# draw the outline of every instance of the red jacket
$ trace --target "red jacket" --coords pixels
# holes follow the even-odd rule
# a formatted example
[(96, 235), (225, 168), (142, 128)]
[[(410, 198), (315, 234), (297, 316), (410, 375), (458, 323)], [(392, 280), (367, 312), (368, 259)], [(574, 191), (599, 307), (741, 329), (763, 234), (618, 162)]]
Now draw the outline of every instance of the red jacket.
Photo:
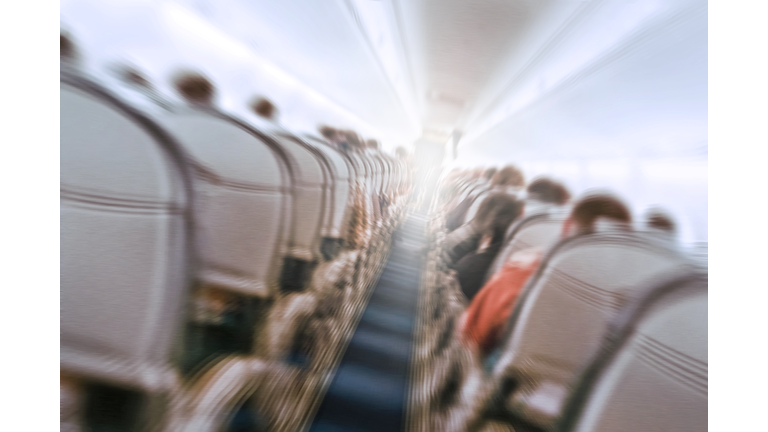
[(513, 310), (519, 294), (532, 274), (537, 270), (542, 258), (542, 252), (538, 249), (527, 249), (514, 254), (504, 265), (483, 287), (477, 294), (464, 313), (459, 325), (459, 333), (465, 342), (477, 347), (484, 356), (490, 353), (499, 342), (507, 322)]

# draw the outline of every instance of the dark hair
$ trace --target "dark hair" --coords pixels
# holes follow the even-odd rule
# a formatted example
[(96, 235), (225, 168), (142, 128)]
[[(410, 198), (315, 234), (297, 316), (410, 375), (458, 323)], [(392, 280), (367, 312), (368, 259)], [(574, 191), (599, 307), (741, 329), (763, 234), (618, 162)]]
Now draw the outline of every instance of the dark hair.
[(265, 98), (262, 97), (257, 99), (252, 103), (251, 107), (256, 114), (264, 118), (273, 119), (277, 112), (277, 108), (272, 102)]
[(212, 102), (215, 91), (213, 84), (204, 75), (194, 72), (181, 72), (175, 80), (175, 86), (177, 91), (188, 101), (207, 104)]
[(76, 56), (76, 50), (74, 44), (70, 38), (64, 34), (60, 34), (60, 58), (70, 60), (74, 59)]
[(581, 232), (592, 232), (594, 228), (594, 224), (597, 219), (601, 217), (612, 219), (616, 221), (627, 223), (631, 223), (631, 214), (627, 207), (618, 198), (604, 194), (597, 194), (588, 196), (582, 199), (574, 206), (570, 217), (572, 222), (576, 224)]
[(140, 72), (134, 68), (129, 66), (125, 68), (122, 72), (121, 76), (124, 81), (133, 84), (143, 87), (147, 88), (151, 88), (152, 86), (148, 79)]
[(489, 195), (480, 205), (474, 220), (478, 231), (491, 235), (494, 241), (501, 240), (510, 224), (522, 214), (524, 207), (524, 202), (508, 194), (499, 192)]
[(510, 165), (504, 167), (495, 173), (491, 182), (492, 186), (514, 186), (521, 187), (525, 185), (524, 175), (519, 168)]
[(377, 140), (373, 139), (369, 139), (366, 143), (368, 148), (377, 149), (379, 149), (379, 144)]
[(560, 183), (550, 179), (542, 177), (534, 180), (533, 182), (529, 184), (527, 191), (530, 197), (544, 202), (557, 204), (561, 205), (567, 202), (570, 198), (570, 194), (566, 188)]
[(346, 139), (347, 144), (351, 147), (356, 149), (360, 149), (364, 147), (359, 137), (356, 132), (350, 130), (343, 132)]
[(319, 127), (319, 131), (322, 136), (329, 140), (333, 138), (334, 138), (335, 134), (336, 134), (336, 130), (332, 127), (323, 125)]
[(489, 167), (491, 168), (486, 169), (484, 173), (484, 177), (488, 180), (491, 180), (498, 170), (494, 167)]
[(659, 209), (652, 209), (647, 212), (645, 217), (646, 219), (646, 226), (654, 228), (659, 229), (670, 232), (676, 232), (676, 226), (674, 222), (671, 217), (665, 212)]

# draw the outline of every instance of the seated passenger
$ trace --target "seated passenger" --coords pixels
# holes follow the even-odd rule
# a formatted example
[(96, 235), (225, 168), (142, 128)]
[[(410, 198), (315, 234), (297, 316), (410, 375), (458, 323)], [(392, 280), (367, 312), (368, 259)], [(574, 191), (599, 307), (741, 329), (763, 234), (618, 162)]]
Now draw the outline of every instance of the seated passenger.
[[(474, 189), (467, 195), (465, 199), (446, 215), (446, 228), (450, 232), (458, 228), (468, 220), (471, 220), (478, 211), (481, 204), (491, 194), (497, 192), (510, 193), (514, 193), (524, 186), (524, 177), (521, 171), (517, 168), (513, 166), (506, 166), (500, 170), (496, 171), (490, 181), (490, 189), (485, 190), (484, 180), (474, 185)], [(474, 175), (475, 179), (484, 179), (482, 170), (475, 170)]]
[(670, 243), (674, 243), (676, 239), (677, 233), (676, 225), (671, 216), (663, 210), (659, 208), (650, 208), (644, 215), (646, 230), (657, 235), (662, 239)]
[(537, 213), (548, 210), (554, 206), (561, 206), (567, 203), (570, 198), (570, 194), (566, 188), (560, 183), (551, 179), (545, 177), (541, 177), (536, 179), (528, 185), (527, 189), (526, 208), (526, 214), (530, 214)]
[(74, 43), (69, 36), (64, 34), (60, 34), (60, 57), (61, 67), (65, 69), (74, 69), (78, 66), (79, 54), (76, 47)]
[(443, 247), (445, 252), (443, 258), (446, 264), (451, 267), (466, 255), (478, 249), (484, 231), (494, 218), (497, 211), (497, 207), (504, 202), (509, 201), (502, 198), (495, 197), (493, 200), (486, 200), (478, 211), (476, 217), (466, 224), (450, 233), (446, 237)]
[(264, 97), (257, 97), (249, 104), (252, 111), (258, 117), (257, 126), (268, 131), (287, 133), (287, 130), (283, 127), (279, 121), (279, 112), (276, 106), (268, 99)]
[(205, 77), (198, 73), (189, 71), (185, 71), (178, 74), (174, 82), (176, 89), (184, 98), (190, 107), (202, 110), (214, 110), (215, 89), (212, 83)]
[[(537, 269), (542, 260), (544, 251), (537, 248), (529, 248), (513, 254), (498, 273), (494, 275), (476, 295), (459, 321), (458, 333), (465, 343), (477, 349), (484, 358), (495, 349), (500, 341), (506, 324), (514, 308), (517, 298), (530, 277)], [(603, 218), (620, 223), (622, 228), (628, 229), (631, 222), (630, 212), (624, 204), (615, 197), (600, 194), (588, 196), (580, 200), (573, 209), (563, 229), (563, 238), (594, 232), (596, 220)]]
[(480, 204), (492, 193), (501, 192), (514, 195), (518, 194), (525, 185), (524, 175), (520, 169), (511, 165), (503, 168), (495, 173), (491, 179), (489, 188), (478, 187), (475, 193), (471, 194), (476, 198), (473, 198), (471, 204), (466, 212), (463, 220), (464, 222), (474, 217)]
[(483, 176), (484, 177), (486, 181), (490, 182), (498, 170), (494, 167), (490, 167), (484, 171)]
[(339, 145), (340, 139), (338, 139), (338, 131), (332, 127), (323, 125), (319, 127), (319, 131), (322, 137), (324, 137), (331, 146), (333, 148), (339, 150)]
[[(510, 195), (499, 193), (489, 197), (482, 205), (488, 209), (486, 218), (480, 218), (480, 222), (476, 228), (478, 234), (476, 242), (466, 243), (460, 246), (474, 246), (464, 256), (458, 259), (454, 267), (458, 274), (458, 280), (463, 292), (470, 302), (482, 286), (485, 276), (501, 248), (506, 231), (513, 221), (523, 213), (524, 203)], [(455, 248), (454, 251), (460, 250), (460, 248)]]

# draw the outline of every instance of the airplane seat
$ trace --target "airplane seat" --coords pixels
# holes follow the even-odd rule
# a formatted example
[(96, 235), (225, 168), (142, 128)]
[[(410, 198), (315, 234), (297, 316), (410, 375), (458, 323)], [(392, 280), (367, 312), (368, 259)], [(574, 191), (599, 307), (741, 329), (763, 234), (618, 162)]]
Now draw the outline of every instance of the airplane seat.
[(339, 152), (323, 142), (306, 136), (306, 143), (313, 147), (324, 156), (331, 170), (333, 179), (332, 198), (332, 208), (323, 227), (321, 249), (321, 253), (325, 261), (330, 261), (337, 257), (344, 245), (344, 236), (348, 215), (348, 210), (351, 205), (351, 181), (353, 174), (347, 162)]
[(390, 220), (388, 212), (389, 202), (389, 184), (391, 173), (390, 173), (388, 161), (382, 152), (376, 151), (373, 155), (377, 163), (380, 172), (379, 177), (380, 177), (377, 188), (381, 215), (384, 233), (389, 233), (390, 224)]
[(384, 223), (387, 233), (391, 233), (393, 228), (392, 209), (393, 196), (392, 191), (393, 172), (392, 169), (391, 162), (386, 154), (380, 152), (378, 155), (380, 163), (382, 167), (382, 182), (380, 196), (381, 205)]
[(209, 106), (194, 107), (190, 104), (166, 115), (157, 116), (157, 120), (173, 134), (184, 148), (194, 172), (196, 226), (196, 246), (200, 259), (196, 267), (195, 313), (190, 320), (189, 339), (187, 343), (187, 372), (192, 373), (219, 353), (248, 353), (253, 350), (254, 330), (263, 320), (275, 296), (281, 291), (281, 277), (294, 251), (290, 249), (294, 235), (291, 217), (294, 213), (293, 188), (296, 168), (286, 150), (277, 142)]
[(372, 212), (370, 196), (368, 192), (368, 170), (363, 160), (356, 154), (351, 152), (346, 155), (352, 163), (356, 174), (353, 191), (353, 205), (350, 220), (349, 244), (352, 249), (360, 249), (362, 252), (367, 250), (372, 232)]
[[(323, 151), (297, 137), (287, 133), (280, 133), (273, 137), (289, 155), (297, 186), (294, 190), (295, 207), (292, 240), (281, 280), (283, 292), (276, 297), (259, 337), (260, 345), (256, 352), (265, 357), (319, 369), (324, 366), (322, 359), (327, 351), (338, 348), (330, 337), (340, 331), (345, 318), (341, 313), (341, 306), (352, 287), (352, 280), (343, 273), (349, 270), (357, 255), (353, 253), (340, 253), (336, 251), (334, 256), (322, 256), (322, 239), (338, 239), (340, 234), (334, 232), (333, 220), (335, 191), (338, 187), (340, 201), (349, 187), (347, 166), (338, 154), (334, 166), (330, 149)], [(339, 169), (342, 174), (336, 182), (334, 174)], [(299, 253), (304, 253), (310, 259), (300, 259)], [(303, 245), (302, 249), (297, 251), (297, 245)], [(326, 258), (338, 258), (327, 262)]]
[(486, 282), (501, 269), (508, 259), (517, 252), (529, 248), (541, 248), (544, 253), (553, 247), (562, 237), (562, 228), (567, 216), (561, 212), (547, 212), (528, 215), (513, 223), (508, 230), (505, 238), (504, 245), (492, 264), (486, 276)]
[(622, 313), (603, 342), (603, 349), (598, 352), (571, 397), (562, 422), (558, 426), (558, 431), (610, 431), (618, 429), (632, 431), (663, 430), (688, 431), (706, 430), (708, 417), (708, 302), (706, 274), (700, 274), (652, 291)]
[(469, 302), (461, 290), (457, 274), (453, 269), (439, 274), (435, 279), (436, 284), (431, 291), (427, 321), (425, 325), (425, 344), (423, 348), (430, 356), (441, 355), (454, 337), (453, 330), (458, 318), (466, 308)]
[(380, 249), (381, 233), (383, 226), (383, 221), (380, 204), (380, 194), (379, 187), (381, 183), (381, 169), (375, 156), (371, 151), (360, 152), (359, 156), (363, 161), (366, 167), (367, 173), (367, 182), (366, 182), (368, 201), (369, 199), (372, 218), (371, 220), (372, 240), (371, 245), (373, 249), (372, 252), (375, 256)]
[(177, 341), (183, 336), (183, 324), (190, 283), (189, 273), (196, 259), (192, 246), (193, 204), (190, 171), (178, 142), (164, 129), (96, 83), (70, 70), (60, 73), (60, 144), (61, 148), (60, 203), (61, 233), (60, 364), (62, 374), (70, 377), (62, 382), (62, 402), (68, 408), (61, 415), (84, 410), (86, 414), (106, 408), (92, 393), (97, 389), (131, 397), (138, 411), (120, 414), (144, 421), (149, 402), (179, 390)]
[[(341, 156), (331, 153), (329, 149), (321, 147), (304, 138), (293, 135), (283, 134), (284, 137), (305, 148), (313, 154), (320, 163), (326, 178), (327, 186), (323, 193), (324, 210), (322, 220), (320, 224), (320, 241), (319, 250), (322, 261), (330, 261), (335, 257), (339, 250), (341, 242), (338, 224), (334, 226), (334, 220), (338, 212), (337, 207), (344, 208), (346, 196), (342, 192), (348, 189), (348, 175), (346, 164), (341, 160)], [(337, 205), (335, 201), (341, 201), (341, 206)], [(334, 162), (334, 158), (339, 159)]]
[(166, 426), (163, 430), (185, 432), (212, 432), (226, 430), (236, 425), (238, 414), (247, 410), (255, 418), (247, 423), (257, 431), (278, 430), (297, 430), (299, 421), (308, 408), (308, 398), (302, 397), (307, 385), (307, 376), (305, 371), (288, 365), (257, 358), (233, 355), (221, 359), (202, 372), (198, 378), (190, 383), (188, 391), (175, 400), (169, 413), (169, 419)]
[(284, 262), (281, 277), (281, 289), (285, 292), (301, 292), (306, 288), (314, 270), (321, 258), (322, 223), (324, 219), (324, 212), (328, 211), (331, 203), (330, 196), (331, 181), (322, 163), (310, 149), (284, 136), (275, 136), (276, 140), (289, 156), (295, 181), (293, 191), (293, 211), (291, 224), (292, 228), (287, 256)]
[[(563, 400), (571, 390), (579, 373), (597, 349), (610, 321), (628, 301), (638, 295), (640, 289), (657, 281), (689, 274), (694, 268), (690, 261), (678, 253), (649, 241), (640, 234), (607, 228), (603, 231), (570, 239), (560, 243), (552, 250), (523, 290), (508, 324), (505, 342), (498, 351), (498, 359), (489, 366), (492, 371), (487, 385), (495, 390), (483, 394), (485, 398), (496, 391), (495, 399), (507, 400), (511, 410), (508, 415), (527, 427), (548, 429), (555, 423), (561, 411)], [(530, 406), (545, 395), (553, 405), (545, 415)], [(503, 394), (498, 395), (500, 383), (513, 383), (504, 387)]]

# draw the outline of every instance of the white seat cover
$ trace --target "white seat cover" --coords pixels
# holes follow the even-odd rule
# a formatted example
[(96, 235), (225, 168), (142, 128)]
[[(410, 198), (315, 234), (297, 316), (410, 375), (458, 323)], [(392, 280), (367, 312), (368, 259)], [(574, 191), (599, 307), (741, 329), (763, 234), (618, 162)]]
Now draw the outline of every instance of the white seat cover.
[(501, 269), (506, 261), (515, 253), (524, 249), (536, 247), (541, 249), (545, 252), (555, 245), (561, 238), (562, 230), (562, 226), (565, 218), (561, 216), (537, 215), (537, 216), (526, 218), (521, 221), (519, 226), (513, 226), (514, 231), (511, 233), (512, 237), (508, 239), (506, 243), (497, 256), (489, 270), (487, 275), (486, 280)]
[(369, 156), (374, 166), (376, 177), (376, 182), (374, 188), (378, 195), (382, 195), (384, 192), (384, 187), (386, 179), (385, 177), (386, 173), (386, 168), (382, 159), (378, 153), (374, 151), (370, 151)]
[(190, 248), (187, 243), (189, 190), (185, 184), (181, 159), (166, 151), (170, 144), (137, 120), (97, 90), (94, 86), (64, 78), (61, 84), (60, 102), (61, 182), (61, 284), (60, 293), (61, 367), (132, 385), (150, 387), (168, 384), (158, 371), (167, 370), (182, 320), (183, 300), (188, 286), (187, 275)]
[(321, 227), (325, 208), (325, 199), (330, 198), (329, 184), (326, 180), (321, 162), (306, 148), (290, 139), (283, 136), (276, 136), (277, 141), (290, 156), (290, 160), (293, 167), (294, 183), (293, 190), (294, 198), (291, 240), (289, 246), (289, 256), (305, 261), (312, 262), (319, 258), (320, 252)]
[(624, 431), (707, 431), (708, 421), (708, 385), (707, 381), (708, 357), (708, 300), (706, 290), (702, 290), (695, 294), (662, 302), (652, 309), (636, 326), (634, 331), (602, 372), (592, 388), (575, 429), (579, 432)]
[(343, 238), (345, 231), (344, 219), (347, 212), (347, 208), (351, 207), (350, 192), (352, 173), (347, 161), (338, 151), (319, 141), (313, 140), (308, 140), (308, 143), (324, 154), (330, 165), (333, 178), (333, 204), (332, 211), (328, 219), (328, 223), (323, 230), (323, 236), (333, 238)]
[(201, 282), (251, 295), (268, 296), (277, 289), (280, 265), (286, 248), (285, 228), (290, 222), (286, 216), (291, 204), (287, 195), (288, 179), (278, 159), (271, 149), (257, 137), (230, 121), (205, 112), (189, 110), (160, 118), (162, 122), (179, 140), (196, 165), (195, 200), (197, 245), (201, 260), (197, 274)]
[[(516, 377), (522, 382), (534, 385), (529, 390), (532, 395), (537, 392), (536, 385), (549, 383), (567, 392), (578, 372), (584, 367), (598, 347), (610, 321), (629, 298), (657, 278), (690, 271), (690, 267), (683, 257), (631, 233), (597, 233), (570, 241), (555, 251), (537, 278), (530, 281), (519, 301), (516, 319), (502, 356), (495, 366), (494, 374), (498, 379), (506, 373)], [(523, 398), (513, 403), (515, 414), (526, 418), (530, 411), (523, 391), (518, 393)], [(541, 427), (548, 427), (537, 420)]]
[(397, 179), (397, 166), (394, 160), (390, 156), (383, 152), (382, 156), (385, 164), (386, 177), (385, 186), (385, 191), (388, 195), (392, 195), (395, 191)]

